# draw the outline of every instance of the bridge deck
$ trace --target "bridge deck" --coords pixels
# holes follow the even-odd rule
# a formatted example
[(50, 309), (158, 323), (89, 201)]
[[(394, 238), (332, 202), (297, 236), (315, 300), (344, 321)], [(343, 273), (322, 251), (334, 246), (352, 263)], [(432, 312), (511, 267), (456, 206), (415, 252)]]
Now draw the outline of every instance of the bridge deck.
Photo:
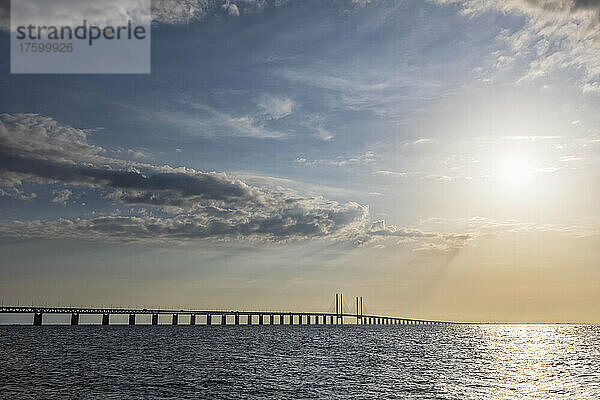
[[(226, 316), (236, 316), (235, 323), (239, 324), (239, 316), (250, 316), (250, 324), (253, 316), (259, 316), (259, 323), (263, 324), (263, 316), (296, 317), (314, 317), (317, 324), (319, 316), (325, 325), (327, 318), (337, 323), (345, 318), (356, 319), (364, 324), (451, 324), (455, 322), (397, 317), (369, 314), (318, 312), (274, 311), (228, 310), (176, 309), (100, 308), (76, 307), (21, 306), (0, 306), (0, 313), (21, 314), (34, 314), (34, 324), (41, 325), (41, 314), (72, 314), (73, 316), (81, 314), (100, 314), (104, 316), (115, 314), (130, 315), (130, 324), (135, 324), (135, 315), (148, 315), (171, 314), (173, 318), (173, 324), (177, 324), (177, 315), (190, 315), (194, 322), (196, 316), (206, 316), (208, 320), (213, 316), (220, 316), (225, 320), (220, 324), (227, 324)], [(73, 317), (72, 322), (78, 323), (78, 318)]]

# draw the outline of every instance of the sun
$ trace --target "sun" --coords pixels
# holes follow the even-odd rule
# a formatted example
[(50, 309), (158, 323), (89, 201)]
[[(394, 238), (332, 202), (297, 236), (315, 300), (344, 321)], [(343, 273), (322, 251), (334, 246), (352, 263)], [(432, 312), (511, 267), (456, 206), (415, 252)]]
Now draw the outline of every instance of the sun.
[(528, 181), (532, 174), (532, 170), (530, 164), (526, 160), (520, 159), (512, 159), (506, 161), (501, 171), (500, 175), (501, 179), (507, 183), (514, 185), (520, 185)]

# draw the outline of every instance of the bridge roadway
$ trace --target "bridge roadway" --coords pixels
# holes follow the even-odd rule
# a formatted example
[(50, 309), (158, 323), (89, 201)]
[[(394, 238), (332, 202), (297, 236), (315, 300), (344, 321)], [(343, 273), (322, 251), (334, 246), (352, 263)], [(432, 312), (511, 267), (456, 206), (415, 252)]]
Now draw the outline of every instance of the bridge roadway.
[[(171, 314), (171, 325), (179, 325), (179, 315), (190, 315), (190, 325), (196, 325), (196, 316), (205, 316), (205, 325), (240, 325), (240, 316), (246, 316), (246, 325), (258, 324), (281, 325), (286, 324), (286, 319), (288, 325), (299, 324), (314, 324), (325, 325), (344, 324), (344, 318), (354, 320), (356, 324), (369, 325), (426, 325), (455, 324), (455, 322), (404, 318), (376, 315), (367, 315), (348, 313), (271, 311), (208, 310), (175, 309), (159, 309), (109, 308), (95, 308), (75, 307), (1, 306), (0, 313), (11, 314), (33, 314), (33, 325), (42, 325), (43, 314), (71, 314), (71, 325), (78, 325), (80, 314), (89, 314), (102, 315), (102, 325), (110, 325), (110, 314), (129, 315), (128, 325), (136, 325), (136, 315), (151, 315), (151, 325), (159, 325), (159, 315)], [(227, 316), (233, 316), (233, 321), (228, 322)]]

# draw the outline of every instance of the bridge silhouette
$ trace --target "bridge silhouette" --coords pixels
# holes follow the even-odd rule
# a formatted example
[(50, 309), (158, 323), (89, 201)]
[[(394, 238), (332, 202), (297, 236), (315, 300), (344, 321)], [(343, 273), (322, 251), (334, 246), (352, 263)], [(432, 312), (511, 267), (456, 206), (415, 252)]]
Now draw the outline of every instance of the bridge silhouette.
[[(71, 314), (71, 325), (79, 325), (79, 315), (102, 315), (102, 325), (110, 325), (110, 315), (128, 315), (128, 325), (136, 325), (136, 315), (151, 315), (151, 325), (159, 325), (159, 315), (171, 315), (171, 325), (179, 325), (179, 315), (189, 315), (189, 325), (197, 325), (198, 317), (204, 317), (204, 325), (296, 325), (343, 325), (348, 323), (362, 325), (424, 325), (457, 324), (457, 322), (408, 318), (369, 314), (363, 313), (363, 297), (355, 297), (356, 303), (355, 312), (344, 311), (343, 294), (335, 294), (335, 312), (315, 312), (224, 310), (178, 309), (116, 308), (26, 306), (0, 306), (0, 313), (9, 314), (33, 314), (33, 325), (38, 326), (42, 325), (44, 314)], [(240, 317), (245, 317), (245, 324), (244, 320), (240, 321)]]

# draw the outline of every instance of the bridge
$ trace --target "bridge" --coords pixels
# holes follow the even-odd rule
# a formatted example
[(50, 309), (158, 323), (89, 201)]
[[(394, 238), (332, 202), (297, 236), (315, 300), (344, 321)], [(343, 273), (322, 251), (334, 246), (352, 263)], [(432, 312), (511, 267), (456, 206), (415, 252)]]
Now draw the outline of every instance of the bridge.
[(346, 323), (365, 325), (427, 325), (456, 324), (456, 322), (406, 318), (368, 314), (363, 314), (363, 297), (356, 297), (356, 312), (347, 312), (343, 310), (343, 294), (336, 294), (335, 307), (335, 312), (303, 312), (281, 311), (257, 311), (182, 309), (176, 310), (172, 309), (104, 308), (68, 307), (26, 306), (0, 306), (0, 313), (9, 314), (33, 314), (33, 325), (38, 326), (42, 325), (44, 314), (71, 314), (71, 325), (79, 325), (79, 315), (102, 315), (102, 325), (110, 325), (110, 315), (128, 315), (128, 325), (136, 325), (136, 315), (151, 315), (151, 325), (159, 325), (159, 315), (171, 315), (171, 325), (179, 325), (179, 315), (189, 315), (189, 325), (195, 325), (199, 322), (204, 322), (203, 325), (254, 325), (295, 325), (342, 325)]

